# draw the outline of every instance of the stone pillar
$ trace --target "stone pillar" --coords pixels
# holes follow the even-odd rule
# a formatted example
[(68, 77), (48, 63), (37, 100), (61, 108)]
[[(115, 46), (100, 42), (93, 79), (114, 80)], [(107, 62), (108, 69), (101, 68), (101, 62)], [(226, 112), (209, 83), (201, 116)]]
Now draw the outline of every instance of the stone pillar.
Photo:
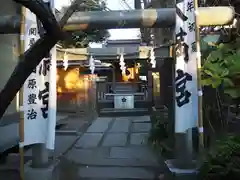
[(157, 61), (157, 69), (159, 73), (160, 88), (160, 92), (159, 97), (160, 95), (160, 99), (158, 103), (157, 105), (156, 103), (156, 108), (163, 108), (165, 106), (166, 92), (167, 85), (166, 80), (167, 82), (166, 75), (165, 62), (165, 60), (164, 59), (160, 59), (158, 60)]
[(116, 88), (115, 90), (116, 86), (116, 76), (115, 67), (113, 64), (112, 71), (112, 90), (115, 94), (115, 92)]
[(148, 95), (149, 109), (152, 109), (153, 103), (153, 82), (152, 71), (148, 71), (147, 77), (148, 89), (147, 87), (148, 91)]

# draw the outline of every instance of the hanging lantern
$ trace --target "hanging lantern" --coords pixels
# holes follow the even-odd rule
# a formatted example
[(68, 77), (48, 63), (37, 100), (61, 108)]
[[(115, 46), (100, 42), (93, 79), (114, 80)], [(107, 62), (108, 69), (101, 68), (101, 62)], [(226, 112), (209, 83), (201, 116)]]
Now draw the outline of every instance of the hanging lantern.
[(155, 55), (154, 48), (151, 48), (150, 55), (150, 62), (152, 66), (152, 68), (156, 68), (156, 64)]
[(93, 57), (91, 56), (90, 55), (89, 61), (90, 71), (91, 69), (91, 74), (94, 74), (95, 68), (95, 62)]
[(66, 71), (68, 67), (68, 56), (66, 52), (64, 54), (63, 64), (65, 72)]
[(119, 61), (120, 68), (122, 72), (122, 74), (125, 74), (126, 70), (125, 62), (124, 61), (124, 57), (122, 53), (120, 57), (120, 63)]

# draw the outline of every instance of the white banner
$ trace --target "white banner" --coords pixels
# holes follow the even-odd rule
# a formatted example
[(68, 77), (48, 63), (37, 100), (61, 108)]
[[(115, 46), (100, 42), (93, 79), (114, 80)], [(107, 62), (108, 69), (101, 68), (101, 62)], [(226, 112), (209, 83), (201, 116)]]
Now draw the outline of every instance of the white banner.
[(192, 128), (197, 126), (197, 114), (198, 110), (197, 77), (196, 49), (195, 26), (195, 11), (194, 4), (193, 0), (185, 0), (177, 4), (176, 15), (176, 39), (177, 43), (176, 54), (175, 91), (175, 133), (185, 133), (187, 129)]
[[(54, 149), (55, 134), (56, 118), (56, 48), (54, 47), (51, 51), (40, 63), (24, 83), (23, 94), (24, 125), (24, 145), (36, 144), (37, 143), (45, 143), (48, 149)], [(43, 29), (41, 25), (34, 14), (28, 9), (26, 9), (25, 20), (26, 18), (25, 27), (25, 33), (24, 37), (25, 51), (27, 50), (39, 39)], [(54, 0), (47, 0), (51, 2), (51, 8), (55, 7), (54, 6)]]

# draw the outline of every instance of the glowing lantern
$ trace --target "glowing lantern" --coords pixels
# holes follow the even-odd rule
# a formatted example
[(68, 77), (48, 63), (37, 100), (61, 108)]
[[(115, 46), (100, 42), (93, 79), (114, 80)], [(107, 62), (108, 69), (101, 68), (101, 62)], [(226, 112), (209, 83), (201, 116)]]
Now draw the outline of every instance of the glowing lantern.
[(119, 61), (120, 68), (122, 72), (122, 74), (125, 74), (126, 72), (126, 68), (123, 55), (122, 53), (120, 57), (120, 63)]
[(89, 64), (91, 72), (91, 74), (94, 74), (95, 69), (95, 65), (94, 58), (91, 56), (90, 55)]
[(63, 64), (65, 72), (66, 71), (68, 67), (68, 56), (66, 52), (64, 54)]
[(152, 68), (156, 68), (156, 64), (155, 55), (154, 48), (151, 48), (150, 55), (150, 63), (152, 64)]

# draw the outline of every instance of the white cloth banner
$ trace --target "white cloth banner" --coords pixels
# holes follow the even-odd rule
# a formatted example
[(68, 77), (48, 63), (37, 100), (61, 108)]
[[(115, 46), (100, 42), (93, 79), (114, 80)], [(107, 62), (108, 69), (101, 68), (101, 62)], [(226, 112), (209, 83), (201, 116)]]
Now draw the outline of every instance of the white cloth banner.
[(192, 128), (197, 126), (198, 101), (197, 86), (197, 76), (196, 49), (195, 26), (195, 11), (194, 4), (193, 0), (185, 0), (177, 4), (176, 15), (176, 38), (177, 44), (176, 53), (175, 92), (175, 133), (185, 133), (187, 129)]
[[(24, 83), (23, 92), (23, 100), (24, 122), (24, 145), (36, 144), (37, 143), (45, 143), (48, 149), (54, 149), (56, 118), (56, 48), (54, 47), (51, 51), (48, 56), (44, 58)], [(41, 28), (41, 24), (37, 20), (35, 14), (28, 9), (26, 9), (25, 20), (26, 18), (25, 27), (25, 35), (24, 37), (25, 51), (29, 49), (40, 37)], [(54, 0), (49, 0), (52, 9), (54, 9)]]

